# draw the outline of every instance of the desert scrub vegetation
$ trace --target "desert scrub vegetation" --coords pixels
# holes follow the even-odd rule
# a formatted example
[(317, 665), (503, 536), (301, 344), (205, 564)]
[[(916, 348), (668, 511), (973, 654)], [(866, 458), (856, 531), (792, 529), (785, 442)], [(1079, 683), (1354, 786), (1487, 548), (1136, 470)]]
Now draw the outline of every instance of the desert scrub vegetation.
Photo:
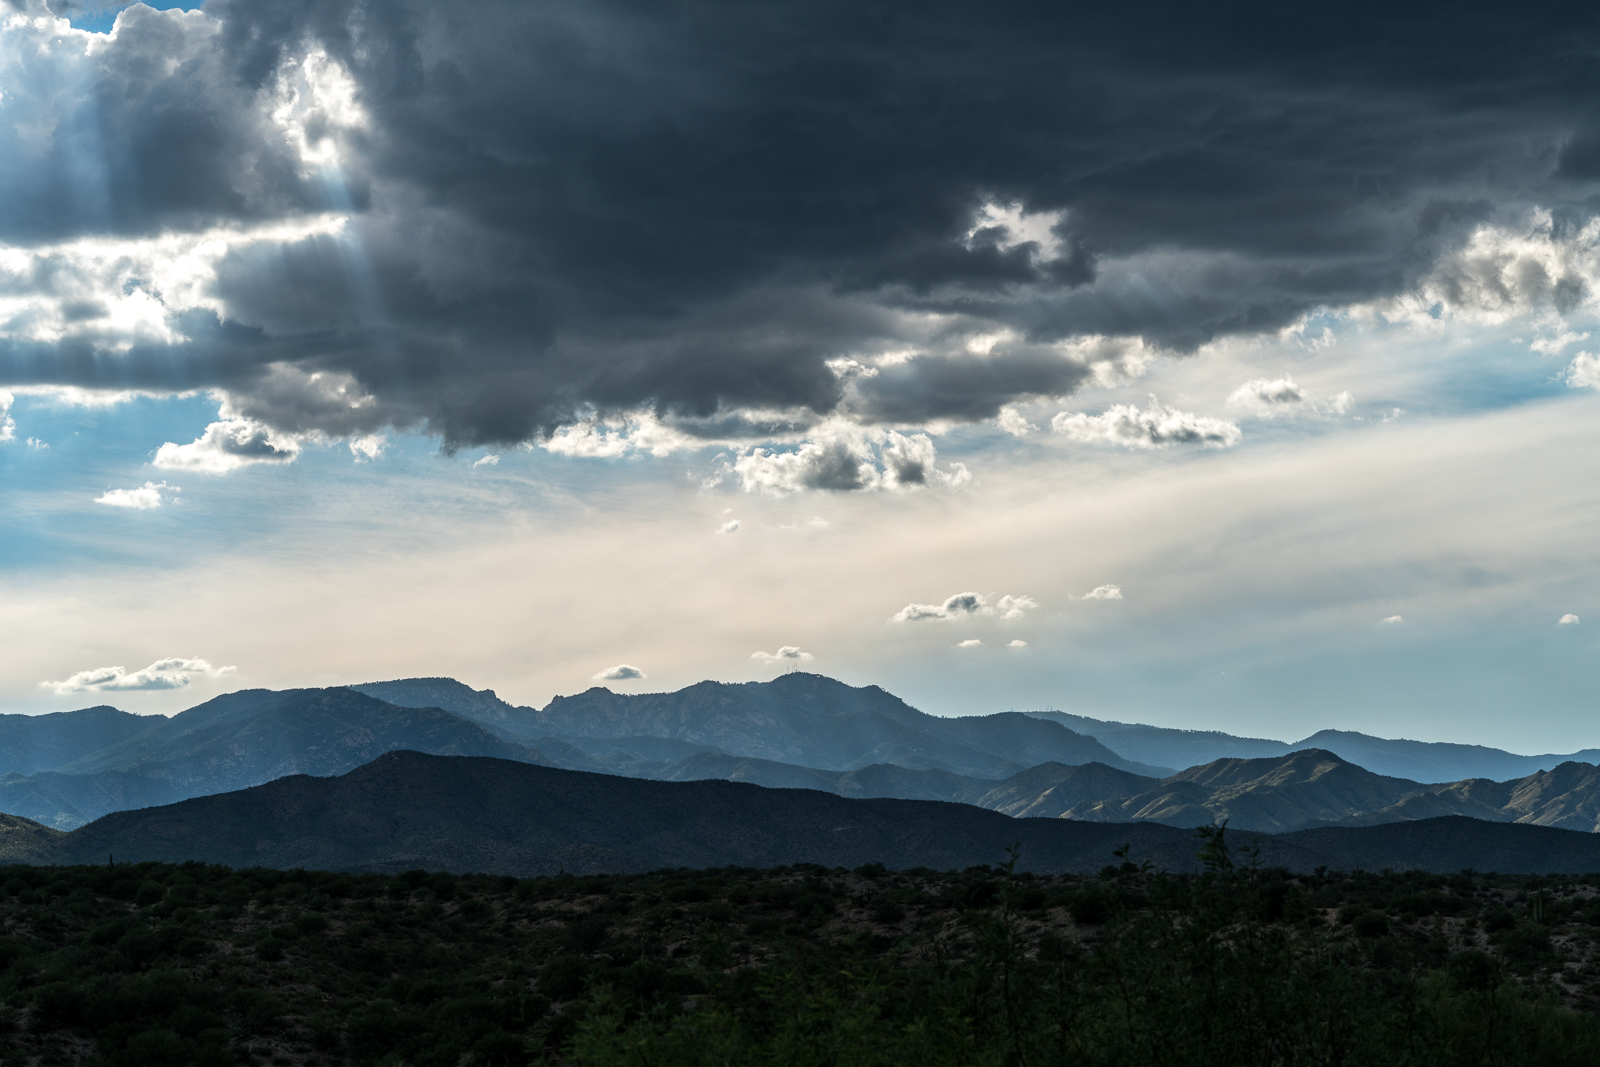
[(179, 1065), (302, 1064), (454, 1067), (551, 1063), (669, 1067), (676, 1064), (1175, 1065), (1593, 1064), (1600, 1061), (1600, 879), (1263, 870), (1229, 851), (1223, 831), (1203, 831), (1195, 871), (1172, 875), (1114, 862), (1097, 876), (1035, 877), (1005, 863), (955, 872), (798, 867), (664, 871), (617, 877), (514, 878), (412, 871), (391, 875), (150, 864), (0, 868), (0, 1063), (9, 1064)]

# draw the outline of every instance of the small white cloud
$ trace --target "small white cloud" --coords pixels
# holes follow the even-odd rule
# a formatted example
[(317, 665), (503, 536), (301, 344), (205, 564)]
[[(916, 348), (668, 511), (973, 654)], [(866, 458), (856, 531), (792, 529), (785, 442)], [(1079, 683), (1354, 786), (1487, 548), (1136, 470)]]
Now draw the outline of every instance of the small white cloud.
[(473, 469), (484, 466), (496, 466), (500, 459), (500, 455), (487, 454), (475, 461), (472, 465)]
[(1307, 392), (1289, 376), (1276, 379), (1254, 379), (1239, 386), (1228, 398), (1229, 405), (1247, 407), (1265, 413), (1270, 413), (1275, 409), (1303, 405), (1307, 400)]
[(578, 458), (614, 458), (633, 452), (663, 457), (682, 450), (697, 447), (700, 442), (663, 424), (650, 412), (635, 412), (609, 417), (592, 414), (574, 423), (560, 427), (540, 446), (555, 454)]
[(1600, 389), (1600, 358), (1586, 352), (1579, 352), (1569, 365), (1565, 380), (1569, 387), (1578, 388), (1583, 387)]
[(189, 444), (164, 443), (158, 450), (152, 462), (157, 468), (218, 474), (227, 473), (249, 465), (265, 463), (285, 464), (295, 461), (303, 447), (298, 439), (280, 435), (266, 426), (247, 419), (230, 419), (210, 424), (199, 438)]
[(382, 453), (389, 443), (386, 434), (380, 433), (354, 436), (349, 439), (348, 446), (351, 452), (358, 462), (376, 460)]
[(910, 604), (890, 618), (890, 622), (907, 622), (931, 619), (952, 619), (977, 615), (996, 615), (1007, 620), (1021, 618), (1026, 611), (1037, 608), (1037, 602), (1027, 595), (1004, 595), (992, 604), (983, 594), (969, 591), (950, 596), (941, 604)]
[(1386, 617), (1381, 620), (1384, 624), (1396, 624), (1403, 623), (1405, 619), (1400, 615), (1395, 615)]
[(1350, 392), (1343, 391), (1324, 401), (1317, 401), (1311, 393), (1288, 376), (1275, 379), (1255, 379), (1242, 384), (1229, 395), (1228, 402), (1231, 406), (1245, 408), (1258, 417), (1269, 418), (1311, 415), (1325, 416), (1347, 414), (1354, 402)]
[(1382, 422), (1387, 423), (1395, 421), (1404, 416), (1406, 412), (1404, 408), (1395, 407), (1387, 411), (1382, 417)]
[(593, 680), (605, 680), (614, 681), (642, 679), (647, 677), (643, 671), (633, 666), (625, 664), (620, 664), (601, 671), (592, 676)]
[(982, 238), (990, 241), (1002, 251), (1027, 243), (1034, 244), (1036, 260), (1047, 261), (1058, 259), (1063, 251), (1062, 242), (1057, 230), (1065, 218), (1065, 213), (1059, 209), (1028, 213), (1021, 204), (989, 202), (982, 205), (964, 239), (970, 248)]
[(1015, 407), (1005, 406), (999, 411), (996, 421), (1000, 429), (1016, 437), (1025, 437), (1036, 429)]
[(798, 646), (781, 646), (776, 653), (767, 653), (763, 651), (758, 651), (751, 654), (751, 659), (767, 663), (812, 661), (814, 657), (811, 653), (802, 651)]
[(1590, 337), (1590, 332), (1577, 333), (1566, 331), (1555, 337), (1537, 339), (1530, 344), (1530, 350), (1548, 355), (1556, 355), (1568, 346), (1585, 340)]
[(1568, 613), (1561, 616), (1558, 621), (1558, 625), (1576, 625), (1580, 623), (1580, 618), (1575, 614)]
[(1082, 599), (1089, 600), (1120, 600), (1124, 599), (1123, 593), (1119, 585), (1111, 584), (1106, 584), (1097, 587), (1083, 595)]
[(1114, 405), (1098, 416), (1065, 412), (1055, 415), (1051, 425), (1054, 432), (1083, 443), (1105, 443), (1140, 449), (1166, 448), (1175, 445), (1191, 445), (1209, 448), (1228, 448), (1242, 441), (1242, 433), (1236, 422), (1193, 414), (1165, 407), (1152, 395), (1149, 407), (1143, 410), (1129, 404)]
[(704, 486), (709, 489), (730, 475), (737, 475), (743, 491), (783, 496), (804, 491), (911, 491), (930, 486), (959, 487), (973, 480), (964, 464), (953, 463), (943, 470), (937, 464), (937, 452), (930, 435), (834, 426), (789, 451), (775, 451), (756, 446), (719, 470)]
[(1018, 649), (1028, 647), (1028, 642), (1020, 639), (1014, 639), (1008, 643), (1008, 647)]
[(999, 617), (1006, 620), (1012, 620), (1022, 618), (1025, 612), (1038, 607), (1037, 602), (1030, 597), (1025, 595), (1012, 596), (1008, 595), (1001, 597), (995, 606), (995, 610)]
[(81, 671), (61, 682), (42, 682), (42, 686), (51, 688), (58, 694), (93, 692), (168, 690), (186, 688), (194, 676), (217, 677), (235, 673), (234, 666), (214, 667), (206, 660), (195, 658), (167, 658), (156, 662), (139, 671), (129, 672), (122, 665)]
[(171, 495), (182, 491), (179, 487), (169, 486), (167, 482), (156, 483), (147, 481), (143, 486), (130, 489), (111, 489), (101, 496), (94, 499), (95, 503), (115, 507), (142, 510), (157, 508), (166, 500), (172, 499)]
[(10, 411), (15, 399), (14, 395), (8, 391), (0, 390), (0, 442), (7, 442), (15, 439), (15, 422), (10, 416)]
[(34, 450), (48, 450), (50, 446), (48, 443), (37, 438), (30, 437), (26, 439), (27, 447)]
[(729, 534), (740, 530), (740, 521), (735, 519), (721, 524), (718, 532), (722, 534)]
[(954, 647), (960, 649), (968, 649), (978, 647), (982, 645), (982, 640), (973, 638), (961, 641), (957, 643)]
[(948, 619), (987, 612), (989, 608), (986, 598), (981, 594), (974, 592), (965, 592), (950, 596), (940, 605), (911, 603), (894, 615), (890, 621), (897, 622), (917, 621), (927, 619)]

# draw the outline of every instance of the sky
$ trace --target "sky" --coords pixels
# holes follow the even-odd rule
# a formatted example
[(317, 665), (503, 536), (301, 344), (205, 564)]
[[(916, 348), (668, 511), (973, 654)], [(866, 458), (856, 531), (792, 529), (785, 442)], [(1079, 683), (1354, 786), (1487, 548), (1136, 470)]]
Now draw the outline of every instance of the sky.
[(884, 688), (937, 715), (1038, 709), (1295, 741), (1325, 727), (1552, 753), (1600, 745), (1594, 678), (1600, 598), (1600, 14), (1466, 5), (1356, 5), (1335, 21), (1281, 5), (1164, 5), (725, 3), (214, 0), (195, 8), (0, 0), (0, 712), (49, 712), (100, 704), (167, 715), (227, 691), (447, 675), (529, 706), (596, 685), (637, 693), (808, 670)]

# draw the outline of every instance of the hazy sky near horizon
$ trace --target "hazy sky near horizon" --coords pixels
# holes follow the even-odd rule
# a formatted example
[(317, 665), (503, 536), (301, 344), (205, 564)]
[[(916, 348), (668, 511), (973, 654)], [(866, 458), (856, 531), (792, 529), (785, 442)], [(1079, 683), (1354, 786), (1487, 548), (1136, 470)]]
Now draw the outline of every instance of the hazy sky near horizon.
[(601, 683), (630, 693), (805, 669), (884, 688), (941, 715), (1033, 708), (1295, 740), (1327, 727), (1545, 753), (1600, 745), (1593, 677), (1600, 609), (1600, 33), (1597, 17), (1408, 4), (1301, 23), (1293, 11), (1171, 5), (1073, 15), (1056, 5), (554, 2), (441, 5), (401, 0), (217, 0), (192, 10), (0, 0), (0, 712), (98, 705), (169, 714), (223, 691), (445, 674), (528, 705)]

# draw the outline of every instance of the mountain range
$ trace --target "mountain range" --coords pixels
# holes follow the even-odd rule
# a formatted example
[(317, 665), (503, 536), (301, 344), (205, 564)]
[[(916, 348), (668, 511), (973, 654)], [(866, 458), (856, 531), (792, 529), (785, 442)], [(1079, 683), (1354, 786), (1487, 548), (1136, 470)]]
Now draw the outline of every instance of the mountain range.
[[(1158, 823), (1181, 828), (1222, 821), (1239, 830), (1278, 833), (1319, 826), (1365, 826), (1450, 815), (1589, 831), (1600, 829), (1600, 769), (1572, 760), (1501, 782), (1478, 777), (1436, 784), (1378, 772), (1327, 748), (1214, 758), (1179, 771), (1119, 755), (1112, 744), (1147, 755), (1209, 754), (1230, 744), (1288, 747), (1279, 742), (1102, 722), (1057, 712), (942, 718), (924, 714), (878, 687), (853, 687), (818, 675), (794, 673), (766, 683), (701, 683), (670, 694), (621, 695), (599, 687), (534, 710), (445, 678), (408, 679), (318, 690), (247, 690), (218, 697), (171, 718), (134, 716), (106, 707), (37, 717), (1, 716), (0, 810), (66, 831), (107, 814), (244, 789), (292, 775), (339, 776), (393, 750), (473, 756), (667, 782), (726, 780), (773, 788), (817, 790), (849, 798), (948, 801), (1020, 818), (1057, 818), (1080, 823)], [(1392, 754), (1420, 744), (1322, 732)], [(1419, 746), (1441, 760), (1457, 749), (1514, 760), (1538, 759), (1467, 746)], [(1103, 741), (1077, 728), (1109, 728)]]
[[(138, 730), (117, 723), (118, 741), (99, 748), (95, 731), (80, 731), (88, 752), (76, 752), (63, 740), (53, 750), (66, 760), (49, 770), (0, 776), (0, 810), (59, 828), (77, 827), (109, 812), (169, 803), (194, 796), (232, 791), (294, 774), (330, 775), (344, 773), (387, 751), (408, 748), (443, 754), (480, 755), (532, 762), (548, 762), (537, 750), (502, 739), (478, 724), (438, 708), (401, 708), (345, 688), (286, 691), (246, 690), (218, 697), (172, 717), (134, 717)], [(49, 723), (57, 739), (68, 736), (59, 723)], [(86, 712), (100, 722), (108, 708)]]
[(1379, 738), (1351, 731), (1322, 730), (1294, 743), (1207, 731), (1186, 730), (1101, 720), (1059, 711), (1033, 711), (1025, 714), (1059, 723), (1077, 732), (1095, 738), (1124, 757), (1156, 765), (1188, 767), (1228, 758), (1246, 759), (1285, 756), (1295, 751), (1314, 748), (1329, 751), (1379, 774), (1428, 783), (1444, 783), (1470, 779), (1504, 780), (1524, 777), (1566, 762), (1600, 763), (1600, 747), (1563, 755), (1551, 754), (1526, 756), (1478, 745)]
[(1015, 712), (951, 718), (928, 715), (877, 686), (855, 687), (818, 675), (795, 671), (765, 683), (702, 682), (671, 693), (619, 694), (600, 686), (573, 696), (557, 696), (543, 709), (516, 707), (499, 700), (491, 691), (475, 691), (450, 679), (399, 680), (351, 686), (355, 690), (404, 707), (437, 706), (472, 719), (504, 736), (540, 746), (554, 738), (585, 752), (619, 750), (648, 761), (639, 744), (646, 739), (666, 739), (712, 751), (828, 770), (854, 770), (880, 763), (997, 780), (1049, 760), (1075, 764), (1095, 761), (1136, 773), (1165, 775), (1174, 768), (1128, 760), (1096, 740), (1070, 728)]
[(671, 694), (624, 698), (603, 689), (553, 701), (544, 711), (516, 707), (449, 679), (421, 679), (316, 690), (245, 690), (213, 699), (172, 717), (135, 717), (103, 707), (16, 723), (33, 772), (0, 775), (0, 810), (68, 830), (108, 813), (245, 788), (292, 774), (333, 775), (348, 771), (387, 751), (408, 749), (437, 754), (479, 755), (646, 778), (719, 777), (684, 769), (684, 761), (707, 756), (782, 756), (811, 762), (809, 769), (861, 772), (864, 778), (923, 775), (930, 782), (914, 795), (951, 799), (955, 778), (993, 781), (1047, 762), (1104, 762), (1132, 772), (1167, 772), (1120, 758), (1100, 743), (1056, 724), (1012, 713), (955, 720), (925, 715), (877, 687), (855, 688), (816, 675), (788, 675), (768, 684), (728, 685), (708, 682)]
[[(391, 752), (339, 777), (288, 776), (260, 786), (154, 808), (114, 813), (68, 834), (12, 817), (0, 818), (0, 861), (40, 863), (157, 861), (360, 871), (443, 870), (517, 875), (625, 872), (671, 867), (758, 866), (805, 863), (846, 868), (879, 861), (892, 868), (956, 869), (998, 862), (1011, 842), (1021, 845), (1021, 870), (1090, 873), (1112, 862), (1121, 844), (1129, 861), (1180, 871), (1195, 868), (1195, 832), (1151, 823), (1114, 825), (1058, 819), (1015, 819), (970, 805), (895, 799), (850, 799), (812, 790), (770, 789), (726, 781), (660, 782), (562, 770), (500, 759)], [(1507, 873), (1600, 871), (1600, 835), (1447, 816), (1409, 823), (1314, 829), (1284, 835), (1234, 834), (1234, 843), (1264, 865), (1303, 871), (1330, 868), (1494, 869)]]

